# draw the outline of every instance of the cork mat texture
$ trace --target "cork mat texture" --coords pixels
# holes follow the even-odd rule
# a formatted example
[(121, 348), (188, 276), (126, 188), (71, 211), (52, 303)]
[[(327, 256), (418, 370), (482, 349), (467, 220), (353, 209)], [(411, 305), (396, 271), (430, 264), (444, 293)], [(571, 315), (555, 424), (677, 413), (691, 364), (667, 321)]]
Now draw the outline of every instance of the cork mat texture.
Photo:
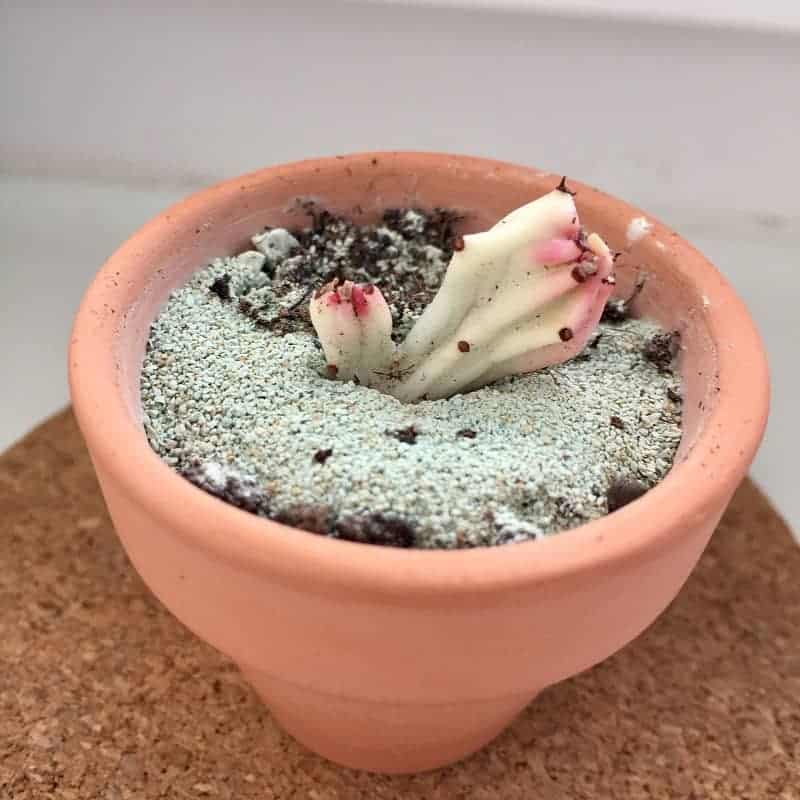
[(749, 482), (742, 486), (697, 570), (668, 612), (638, 641), (595, 669), (545, 692), (491, 747), (455, 767), (417, 776), (383, 777), (341, 769), (312, 755), (279, 731), (231, 663), (183, 629), (150, 595), (129, 564), (113, 532), (88, 459), (71, 414), (67, 411), (42, 425), (0, 460), (0, 797), (118, 800), (130, 798), (195, 798), (339, 800), (398, 798), (502, 800), (647, 798), (800, 799), (800, 550), (766, 500)]

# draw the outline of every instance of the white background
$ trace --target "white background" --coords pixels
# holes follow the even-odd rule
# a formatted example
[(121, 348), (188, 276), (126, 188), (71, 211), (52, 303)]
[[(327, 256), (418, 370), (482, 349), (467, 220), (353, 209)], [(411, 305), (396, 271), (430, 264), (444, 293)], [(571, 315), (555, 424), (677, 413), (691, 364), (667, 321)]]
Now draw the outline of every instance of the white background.
[[(800, 29), (800, 4), (795, 0), (679, 0), (406, 0), (407, 3), (425, 6), (525, 10), (591, 19), (604, 19), (683, 23), (742, 28), (746, 30), (760, 29), (773, 31), (777, 30)], [(378, 0), (390, 4), (402, 4), (402, 0)]]
[(732, 281), (752, 310), (768, 345), (774, 377), (774, 408), (768, 437), (753, 471), (797, 529), (800, 525), (800, 496), (794, 485), (800, 440), (796, 398), (800, 265), (795, 244), (800, 233), (800, 12), (795, 2), (640, 2), (629, 0), (442, 0), (431, 9), (425, 3), (297, 2), (40, 4), (0, 2), (0, 106), (3, 115), (0, 130), (0, 383), (4, 407), (0, 423), (0, 449), (67, 401), (64, 352), (71, 315), (92, 274), (122, 239), (169, 202), (216, 179), (290, 159), (366, 149), (429, 149), (485, 155), (532, 164), (586, 180), (643, 207), (677, 229), (705, 252)]

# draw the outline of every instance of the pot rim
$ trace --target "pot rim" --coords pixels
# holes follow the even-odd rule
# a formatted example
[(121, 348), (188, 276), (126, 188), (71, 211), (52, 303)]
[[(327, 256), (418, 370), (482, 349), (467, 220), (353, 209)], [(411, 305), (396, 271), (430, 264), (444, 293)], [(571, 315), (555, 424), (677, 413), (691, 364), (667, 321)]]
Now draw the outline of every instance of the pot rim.
[[(501, 184), (542, 175), (537, 169), (492, 160), (436, 152), (371, 152), (299, 161), (258, 170), (196, 192), (154, 217), (120, 247), (103, 266), (85, 294), (74, 323), (69, 352), (69, 376), (73, 406), (93, 460), (109, 474), (132, 503), (143, 506), (188, 543), (244, 569), (315, 591), (338, 590), (412, 600), (445, 594), (452, 600), (506, 590), (598, 570), (676, 545), (693, 524), (727, 503), (730, 487), (744, 475), (762, 439), (769, 407), (769, 377), (763, 345), (746, 309), (728, 283), (703, 255), (647, 213), (654, 234), (670, 238), (671, 259), (697, 295), (712, 295), (716, 301), (705, 310), (704, 321), (716, 346), (720, 384), (726, 387), (683, 460), (642, 497), (611, 514), (550, 537), (521, 543), (463, 550), (408, 550), (336, 540), (260, 518), (213, 497), (176, 474), (150, 447), (143, 430), (123, 396), (113, 345), (123, 315), (109, 315), (116, 297), (124, 308), (124, 272), (152, 269), (147, 258), (169, 224), (172, 230), (194, 227), (199, 218), (234, 194), (280, 178), (284, 172), (307, 174), (367, 160), (399, 161), (418, 170), (447, 167), (479, 170)], [(584, 201), (609, 203), (631, 217), (644, 215), (639, 209), (571, 179)]]

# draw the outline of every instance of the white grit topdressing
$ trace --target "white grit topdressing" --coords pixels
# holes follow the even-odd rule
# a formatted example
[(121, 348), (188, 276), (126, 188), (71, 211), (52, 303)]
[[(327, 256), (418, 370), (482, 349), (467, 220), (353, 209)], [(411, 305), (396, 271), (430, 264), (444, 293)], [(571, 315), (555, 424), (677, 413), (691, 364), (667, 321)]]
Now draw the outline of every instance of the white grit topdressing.
[[(447, 548), (496, 544), (551, 534), (606, 514), (617, 484), (652, 486), (668, 472), (681, 436), (680, 388), (674, 375), (642, 355), (659, 329), (647, 321), (629, 319), (599, 326), (600, 335), (573, 361), (442, 400), (405, 403), (373, 389), (328, 378), (324, 358), (312, 330), (271, 331), (241, 312), (238, 299), (258, 300), (264, 309), (298, 302), (292, 292), (275, 298), (256, 252), (238, 258), (220, 260), (202, 270), (172, 296), (153, 325), (142, 370), (141, 387), (145, 430), (154, 449), (170, 464), (213, 493), (223, 496), (233, 487), (243, 508), (301, 526), (309, 508), (317, 523), (306, 527), (345, 537), (353, 522), (373, 516), (398, 522), (411, 537), (404, 545)], [(230, 299), (208, 290), (224, 276)]]

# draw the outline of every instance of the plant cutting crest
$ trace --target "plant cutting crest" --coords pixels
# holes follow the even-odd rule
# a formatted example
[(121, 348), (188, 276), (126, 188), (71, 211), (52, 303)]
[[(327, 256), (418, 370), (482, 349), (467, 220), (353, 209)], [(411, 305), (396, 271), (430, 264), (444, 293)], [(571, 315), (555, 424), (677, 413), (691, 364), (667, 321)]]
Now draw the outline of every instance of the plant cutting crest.
[(329, 376), (341, 380), (352, 380), (392, 395), (405, 402), (442, 398), (478, 388), (505, 376), (529, 372), (570, 359), (582, 350), (599, 320), (615, 283), (612, 253), (598, 233), (584, 234), (572, 195), (563, 180), (558, 188), (510, 213), (488, 230), (459, 238), (439, 291), (399, 346), (392, 341), (392, 314), (378, 286), (334, 281), (318, 289), (311, 301), (310, 315), (327, 360)]

